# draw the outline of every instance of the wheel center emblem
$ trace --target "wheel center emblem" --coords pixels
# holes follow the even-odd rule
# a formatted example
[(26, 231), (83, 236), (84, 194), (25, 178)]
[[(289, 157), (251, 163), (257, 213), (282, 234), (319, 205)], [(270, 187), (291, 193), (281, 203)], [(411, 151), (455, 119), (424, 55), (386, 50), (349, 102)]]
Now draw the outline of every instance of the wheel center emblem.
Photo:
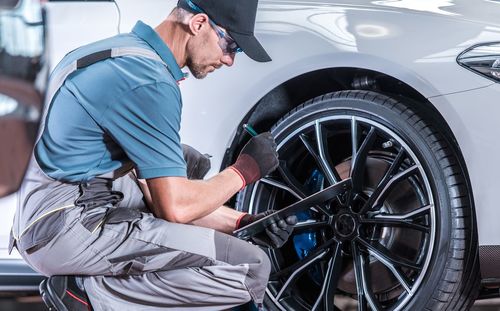
[(344, 237), (348, 237), (354, 234), (356, 230), (356, 221), (354, 217), (352, 215), (348, 214), (340, 214), (335, 221), (335, 228), (338, 233), (339, 234)]

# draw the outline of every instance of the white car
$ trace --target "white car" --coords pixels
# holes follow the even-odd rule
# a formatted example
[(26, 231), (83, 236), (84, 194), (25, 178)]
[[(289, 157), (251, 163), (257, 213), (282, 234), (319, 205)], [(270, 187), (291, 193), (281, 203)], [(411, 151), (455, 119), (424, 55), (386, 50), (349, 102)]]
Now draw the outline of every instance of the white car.
[[(211, 175), (231, 164), (241, 147), (250, 138), (241, 126), (248, 122), (259, 132), (270, 130), (276, 136), (281, 163), (277, 171), (240, 192), (232, 202), (235, 208), (253, 213), (281, 209), (332, 184), (351, 177), (354, 187), (332, 200), (299, 213), (299, 222), (292, 237), (283, 248), (268, 251), (273, 267), (265, 304), (269, 310), (335, 310), (346, 297), (361, 310), (467, 310), (479, 295), (490, 297), (500, 291), (500, 231), (497, 192), (500, 187), (498, 162), (500, 125), (500, 2), (496, 0), (382, 0), (378, 1), (260, 0), (255, 33), (273, 60), (269, 63), (257, 63), (238, 53), (233, 67), (219, 70), (203, 80), (189, 79), (181, 83), (184, 104), (181, 135), (183, 142), (213, 156)], [(130, 30), (138, 19), (154, 26), (167, 16), (176, 2), (163, 0), (117, 0), (111, 1), (48, 1), (46, 5), (51, 66), (55, 66), (65, 53), (83, 44)], [(9, 227), (1, 226), (0, 237), (7, 236)]]

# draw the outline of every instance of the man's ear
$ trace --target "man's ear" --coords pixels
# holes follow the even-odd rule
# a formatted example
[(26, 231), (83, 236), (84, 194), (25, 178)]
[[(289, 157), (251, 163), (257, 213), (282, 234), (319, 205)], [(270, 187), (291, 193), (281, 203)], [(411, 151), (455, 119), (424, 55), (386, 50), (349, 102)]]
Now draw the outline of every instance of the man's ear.
[(209, 25), (209, 19), (207, 15), (203, 13), (202, 13), (194, 15), (190, 20), (189, 23), (189, 29), (192, 35), (196, 35), (205, 27)]

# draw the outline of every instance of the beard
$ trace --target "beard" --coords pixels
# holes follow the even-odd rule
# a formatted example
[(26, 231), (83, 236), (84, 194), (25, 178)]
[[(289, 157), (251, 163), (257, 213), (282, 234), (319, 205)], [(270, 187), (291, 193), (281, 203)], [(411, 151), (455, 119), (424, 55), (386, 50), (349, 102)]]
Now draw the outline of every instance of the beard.
[(208, 73), (205, 69), (206, 69), (206, 66), (203, 66), (199, 64), (193, 62), (192, 59), (188, 59), (186, 64), (190, 71), (193, 76), (197, 79), (202, 79), (206, 77)]

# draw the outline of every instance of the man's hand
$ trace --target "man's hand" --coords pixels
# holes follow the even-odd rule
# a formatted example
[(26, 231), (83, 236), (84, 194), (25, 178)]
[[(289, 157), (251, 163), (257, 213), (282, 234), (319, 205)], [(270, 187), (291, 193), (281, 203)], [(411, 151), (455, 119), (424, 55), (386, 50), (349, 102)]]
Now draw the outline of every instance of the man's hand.
[(235, 163), (230, 167), (239, 174), (243, 181), (243, 187), (256, 181), (275, 170), (279, 163), (275, 140), (270, 132), (265, 132), (251, 138), (249, 142), (242, 149)]
[[(271, 224), (267, 226), (264, 232), (258, 234), (251, 238), (253, 242), (254, 242), (258, 245), (271, 248), (279, 248), (283, 246), (291, 235), (294, 226), (298, 220), (294, 214), (293, 216), (289, 216), (285, 219), (281, 219), (276, 222), (272, 222)], [(254, 215), (249, 214), (245, 214), (241, 216), (236, 225), (236, 229), (244, 227), (250, 224), (275, 212), (276, 211), (270, 210), (265, 212)]]

